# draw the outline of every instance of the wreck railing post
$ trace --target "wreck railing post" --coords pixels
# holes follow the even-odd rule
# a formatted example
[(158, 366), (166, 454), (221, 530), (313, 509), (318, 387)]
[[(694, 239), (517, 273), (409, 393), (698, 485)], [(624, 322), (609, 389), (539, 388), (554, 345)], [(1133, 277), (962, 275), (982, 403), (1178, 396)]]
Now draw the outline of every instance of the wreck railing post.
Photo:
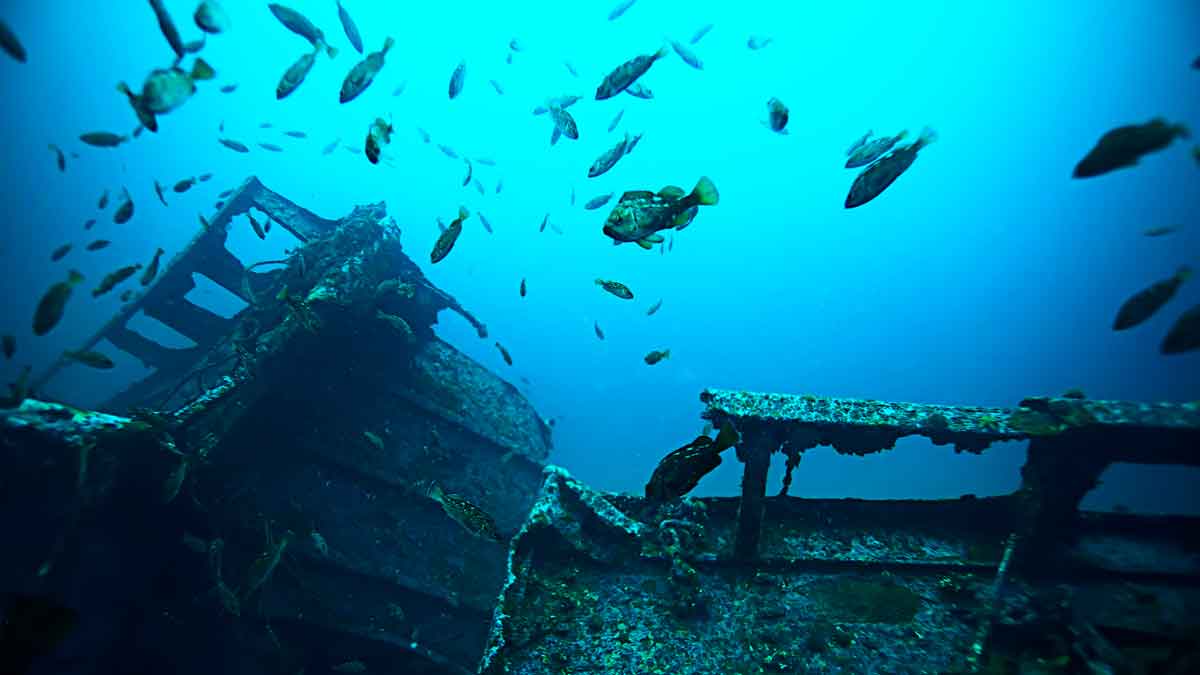
[(757, 558), (765, 505), (766, 483), (771, 454), (778, 446), (772, 434), (762, 431), (743, 433), (742, 444), (737, 447), (738, 458), (744, 463), (741, 499), (739, 509), (734, 548), (734, 557), (740, 560), (749, 561)]

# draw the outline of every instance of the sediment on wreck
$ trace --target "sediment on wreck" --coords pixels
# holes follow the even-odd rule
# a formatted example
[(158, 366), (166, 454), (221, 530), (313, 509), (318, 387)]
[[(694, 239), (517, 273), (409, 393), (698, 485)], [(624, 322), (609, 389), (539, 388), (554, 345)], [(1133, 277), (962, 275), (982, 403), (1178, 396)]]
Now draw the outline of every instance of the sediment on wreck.
[[(249, 178), (149, 288), (80, 347), (109, 343), (155, 369), (91, 413), (34, 401), (0, 412), (0, 444), (21, 450), (4, 456), (4, 476), (39, 476), (35, 459), (48, 453), (64, 458), (48, 469), (62, 489), (6, 491), (4, 514), (29, 545), (26, 556), (3, 561), (5, 588), (52, 594), (82, 612), (76, 645), (56, 673), (112, 672), (154, 668), (183, 673), (320, 671), (351, 662), (378, 672), (463, 673), (472, 671), (484, 647), (494, 601), (504, 578), (505, 546), (470, 535), (426, 495), (434, 483), (489, 512), (508, 536), (520, 527), (535, 496), (551, 441), (548, 427), (516, 389), (441, 340), (432, 330), (442, 309), (459, 313), (486, 337), (486, 327), (450, 295), (429, 282), (403, 251), (400, 231), (381, 204), (362, 206), (340, 220), (324, 220)], [(225, 247), (230, 219), (251, 209), (261, 211), (301, 243), (276, 269), (245, 268)], [(248, 303), (245, 309), (227, 320), (187, 301), (195, 273), (206, 276)], [(197, 346), (171, 350), (126, 327), (139, 311), (189, 337)], [(78, 447), (87, 447), (93, 473), (120, 477), (99, 493), (68, 491)], [(91, 441), (83, 431), (93, 419), (103, 419), (120, 438), (150, 438), (135, 450)], [(39, 377), (36, 390), (54, 391), (61, 363)], [(46, 414), (58, 423), (39, 435), (27, 433)], [(64, 505), (84, 504), (78, 515), (64, 521)]]
[[(1012, 408), (952, 406), (711, 390), (702, 395), (705, 419), (734, 425), (742, 435), (737, 451), (746, 473), (740, 498), (686, 498), (663, 503), (594, 491), (559, 469), (548, 468), (538, 501), (510, 549), (509, 574), (497, 607), (481, 674), (548, 675), (564, 672), (694, 673), (836, 673), (1145, 672), (1190, 672), (1200, 660), (1196, 644), (1200, 606), (1200, 517), (1079, 511), (1080, 500), (1111, 462), (1200, 465), (1200, 405), (1033, 397)], [(786, 494), (793, 471), (802, 470), (803, 452), (822, 444), (853, 455), (885, 451), (906, 435), (921, 435), (957, 451), (982, 452), (996, 441), (1030, 440), (1021, 488), (1010, 495), (931, 500), (803, 499)], [(764, 464), (775, 451), (788, 457), (782, 490), (768, 497)]]

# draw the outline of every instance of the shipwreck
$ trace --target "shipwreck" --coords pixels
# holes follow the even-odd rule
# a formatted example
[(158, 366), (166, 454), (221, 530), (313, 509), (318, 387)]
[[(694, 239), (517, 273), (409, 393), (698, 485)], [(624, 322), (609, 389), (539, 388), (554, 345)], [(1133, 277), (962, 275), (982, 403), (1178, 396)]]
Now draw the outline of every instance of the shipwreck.
[[(81, 674), (145, 672), (479, 674), (485, 675), (811, 673), (1200, 673), (1200, 517), (1080, 511), (1081, 500), (1112, 463), (1200, 465), (1200, 405), (1032, 397), (1011, 408), (981, 408), (710, 390), (701, 394), (707, 420), (736, 426), (744, 474), (740, 496), (657, 501), (596, 491), (547, 461), (551, 429), (515, 388), (439, 339), (432, 329), (443, 310), (459, 313), (484, 337), (488, 329), (408, 260), (383, 203), (359, 207), (340, 220), (321, 219), (250, 178), (152, 285), (81, 346), (121, 349), (152, 369), (94, 412), (30, 398), (0, 411), (0, 524), (10, 545), (0, 560), (0, 590), (52, 596), (79, 612), (79, 628), (34, 664), (35, 672)], [(974, 454), (1001, 440), (1029, 443), (1020, 488), (1010, 495), (942, 500), (808, 499), (787, 494), (806, 451), (822, 445), (850, 455), (885, 451), (909, 434)], [(226, 247), (229, 223), (253, 209), (297, 237), (295, 250), (274, 265), (243, 265)], [(506, 542), (489, 541), (460, 528), (428, 494), (435, 484), (490, 512)], [(234, 316), (222, 317), (186, 300), (201, 274), (247, 303)], [(190, 338), (189, 347), (168, 348), (129, 328), (140, 312)], [(787, 458), (783, 485), (768, 489), (767, 468), (776, 452)], [(35, 380), (34, 392), (52, 388), (61, 363)]]

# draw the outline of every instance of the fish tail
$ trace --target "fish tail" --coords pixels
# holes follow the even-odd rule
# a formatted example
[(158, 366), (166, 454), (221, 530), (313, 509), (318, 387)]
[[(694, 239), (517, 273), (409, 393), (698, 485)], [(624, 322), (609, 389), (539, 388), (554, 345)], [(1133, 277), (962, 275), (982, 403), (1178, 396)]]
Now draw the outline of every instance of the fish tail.
[(740, 436), (730, 421), (726, 421), (721, 427), (717, 436), (714, 442), (714, 449), (718, 453), (735, 446), (740, 442)]
[(918, 149), (928, 145), (938, 140), (938, 135), (936, 131), (929, 127), (924, 127), (921, 134), (915, 144)]
[(78, 271), (73, 269), (69, 271), (68, 278), (68, 284), (72, 286), (76, 285), (84, 280), (84, 276)]
[(1191, 134), (1189, 128), (1183, 124), (1177, 124), (1174, 128), (1175, 134), (1181, 138), (1186, 139), (1191, 139)]
[(719, 201), (719, 194), (715, 185), (711, 179), (706, 176), (702, 176), (697, 183), (689, 197), (690, 200), (700, 205), (716, 205)]
[(909, 132), (905, 129), (898, 133), (895, 137), (897, 142), (907, 137)]
[(445, 494), (440, 485), (435, 482), (431, 482), (427, 491), (427, 496), (431, 499), (439, 503), (442, 503)]
[(670, 356), (670, 349), (666, 349), (661, 352), (661, 358), (664, 359), (668, 359)]
[(468, 218), (470, 214), (468, 210), (465, 206), (460, 206), (458, 214), (460, 219), (464, 219)]
[(332, 46), (325, 42), (325, 49), (327, 54), (331, 59), (336, 57), (339, 54), (338, 49)]
[(385, 55), (394, 45), (396, 41), (389, 35), (385, 40), (382, 51)]
[(197, 58), (191, 70), (191, 79), (196, 80), (210, 80), (215, 78), (215, 71), (203, 58)]
[(1176, 274), (1176, 277), (1181, 283), (1186, 281), (1192, 277), (1192, 271), (1190, 267), (1186, 265), (1180, 267)]

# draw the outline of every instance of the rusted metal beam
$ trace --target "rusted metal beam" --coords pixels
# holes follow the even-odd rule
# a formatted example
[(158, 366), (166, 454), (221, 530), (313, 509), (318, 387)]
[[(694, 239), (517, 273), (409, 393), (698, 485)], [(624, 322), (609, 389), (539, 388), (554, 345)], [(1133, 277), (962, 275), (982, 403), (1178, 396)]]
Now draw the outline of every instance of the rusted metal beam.
[(766, 496), (766, 482), (772, 453), (780, 446), (775, 435), (768, 431), (750, 430), (742, 430), (742, 442), (737, 448), (738, 457), (744, 464), (741, 499), (739, 507), (734, 547), (734, 557), (740, 560), (749, 561), (757, 558), (758, 554)]

